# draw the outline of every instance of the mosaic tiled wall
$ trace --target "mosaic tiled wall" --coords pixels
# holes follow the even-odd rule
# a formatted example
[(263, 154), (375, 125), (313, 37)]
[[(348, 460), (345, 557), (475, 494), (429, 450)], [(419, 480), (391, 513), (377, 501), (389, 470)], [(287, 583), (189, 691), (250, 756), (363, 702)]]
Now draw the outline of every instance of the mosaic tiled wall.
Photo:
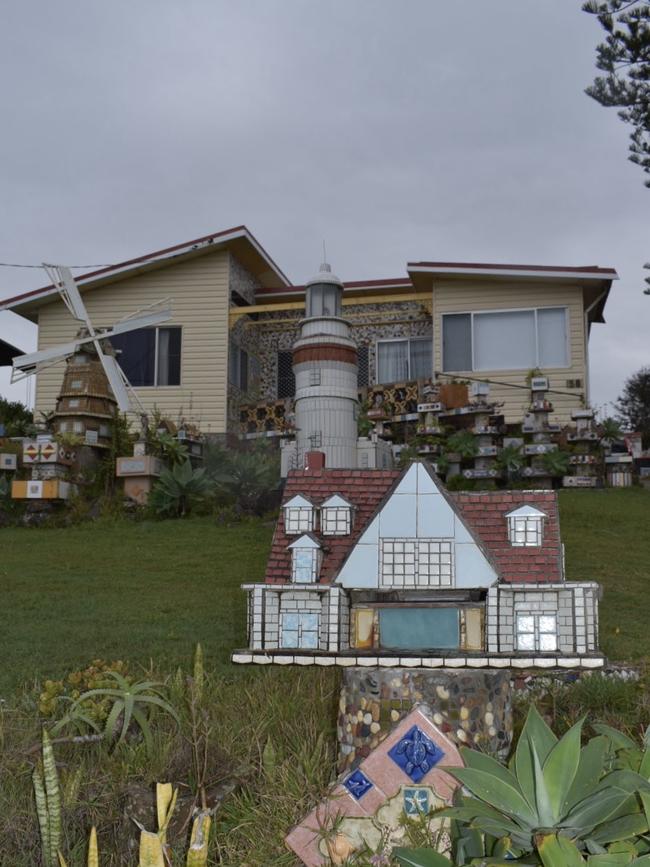
[[(256, 336), (254, 330), (250, 328), (247, 319), (243, 317), (236, 321), (229, 333), (231, 342), (247, 352), (249, 357), (249, 386), (245, 395), (229, 381), (228, 386), (228, 403), (227, 422), (228, 432), (239, 433), (239, 404), (257, 400), (260, 392), (259, 374), (260, 362), (259, 355), (256, 344)], [(258, 280), (231, 254), (230, 261), (230, 277), (229, 286), (231, 294), (236, 293), (250, 304), (256, 304), (255, 291), (260, 285)]]
[(511, 685), (509, 672), (445, 672), (420, 669), (380, 669), (348, 668), (343, 671), (337, 732), (340, 749), (339, 764), (341, 770), (352, 767), (368, 755), (417, 704), (424, 702), (431, 707), (433, 723), (457, 745), (472, 745), (490, 753), (507, 754), (512, 737)]
[[(344, 315), (351, 325), (353, 339), (360, 345), (367, 345), (369, 352), (369, 381), (374, 384), (376, 376), (376, 340), (405, 337), (423, 337), (432, 334), (431, 315), (417, 302), (393, 303), (345, 306)], [(261, 315), (256, 323), (241, 319), (235, 328), (238, 335), (245, 331), (247, 344), (241, 343), (243, 347), (252, 346), (260, 362), (259, 400), (275, 399), (277, 392), (277, 351), (290, 350), (298, 335), (298, 324), (302, 315), (302, 311), (278, 311)]]

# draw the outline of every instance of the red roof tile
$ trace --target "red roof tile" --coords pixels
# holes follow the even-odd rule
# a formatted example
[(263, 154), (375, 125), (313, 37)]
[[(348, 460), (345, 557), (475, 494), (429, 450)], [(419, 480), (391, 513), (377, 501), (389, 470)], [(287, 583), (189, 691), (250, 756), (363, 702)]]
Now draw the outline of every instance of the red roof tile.
[[(455, 506), (498, 572), (501, 581), (512, 583), (525, 582), (557, 582), (563, 580), (562, 557), (557, 498), (555, 492), (533, 491), (487, 491), (483, 492), (446, 492), (450, 503)], [(292, 471), (288, 477), (283, 498), (285, 502), (297, 494), (302, 494), (318, 505), (333, 494), (340, 494), (355, 505), (352, 533), (348, 536), (323, 536), (318, 529), (315, 534), (323, 546), (324, 555), (320, 579), (321, 583), (330, 583), (335, 579), (346, 557), (401, 475), (401, 470), (372, 470), (364, 469), (342, 470), (325, 469), (316, 471)], [(546, 514), (542, 548), (512, 547), (508, 541), (506, 514), (523, 505), (534, 506)], [(285, 535), (284, 518), (281, 512), (275, 531), (265, 579), (269, 583), (284, 583), (288, 581), (291, 572), (290, 553), (286, 548), (297, 537)]]

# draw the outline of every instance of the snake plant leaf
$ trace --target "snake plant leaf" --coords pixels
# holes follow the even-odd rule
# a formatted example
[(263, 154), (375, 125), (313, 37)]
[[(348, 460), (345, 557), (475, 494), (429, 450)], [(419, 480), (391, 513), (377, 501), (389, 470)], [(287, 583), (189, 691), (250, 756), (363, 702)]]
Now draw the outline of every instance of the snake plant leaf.
[(204, 673), (203, 652), (201, 644), (197, 643), (195, 650), (193, 665), (192, 692), (196, 701), (201, 701), (203, 693), (204, 683), (205, 678)]
[(529, 745), (531, 750), (535, 779), (535, 794), (537, 814), (537, 827), (550, 828), (554, 826), (558, 818), (556, 814), (551, 796), (549, 792), (545, 775), (534, 744), (531, 740)]
[(535, 804), (535, 775), (530, 744), (535, 743), (538, 757), (542, 765), (546, 760), (548, 755), (558, 740), (541, 716), (534, 705), (531, 705), (519, 739), (511, 765), (523, 794), (531, 804)]
[(534, 827), (536, 823), (536, 817), (520, 790), (487, 772), (471, 768), (450, 768), (446, 770), (457, 779), (477, 797), (483, 800), (512, 817), (516, 816), (519, 821), (524, 820), (530, 827)]
[(566, 796), (561, 813), (565, 814), (570, 808), (588, 796), (598, 784), (605, 771), (605, 760), (607, 755), (609, 743), (608, 739), (602, 735), (591, 739), (581, 750), (579, 764), (572, 784)]
[(580, 763), (581, 745), (581, 735), (585, 717), (583, 717), (565, 733), (561, 739), (550, 750), (543, 764), (543, 777), (551, 811), (554, 821), (560, 818), (567, 794), (575, 778)]
[(392, 850), (392, 857), (395, 858), (401, 867), (453, 867), (453, 863), (444, 856), (428, 848), (415, 848), (397, 847)]
[(156, 788), (156, 806), (157, 812), (158, 832), (161, 837), (163, 844), (166, 843), (166, 834), (168, 826), (175, 808), (177, 793), (173, 788), (171, 783), (157, 783)]
[(621, 840), (625, 840), (648, 833), (648, 822), (644, 813), (640, 812), (636, 812), (599, 825), (591, 836), (594, 841), (603, 845), (615, 842)]
[(139, 853), (139, 862), (138, 867), (166, 867), (163, 846), (158, 834), (141, 829)]
[(93, 826), (90, 833), (87, 863), (87, 867), (99, 867), (99, 854), (98, 849), (97, 834), (95, 826)]
[(47, 731), (43, 728), (42, 741), (43, 773), (49, 823), (49, 856), (51, 865), (57, 865), (58, 855), (62, 833), (61, 808), (61, 799), (58, 776), (52, 745)]
[(623, 749), (629, 749), (634, 750), (639, 748), (634, 740), (621, 732), (605, 724), (599, 723), (593, 723), (593, 729), (599, 734), (604, 735), (610, 739), (614, 748), (618, 750)]
[(560, 827), (577, 831), (590, 830), (608, 820), (629, 797), (629, 793), (617, 788), (613, 788), (603, 791), (598, 791), (586, 798), (572, 809), (559, 823)]
[(64, 858), (60, 851), (59, 853), (58, 851), (58, 861), (59, 867), (67, 867), (67, 863)]
[(32, 777), (41, 841), (41, 846), (45, 863), (48, 862), (51, 849), (50, 842), (50, 831), (45, 790), (42, 776), (37, 767), (33, 772)]
[(208, 848), (211, 823), (211, 816), (209, 810), (202, 810), (197, 815), (194, 820), (192, 828), (186, 862), (186, 867), (207, 867), (208, 861)]
[(537, 848), (542, 864), (546, 867), (582, 867), (587, 863), (582, 856), (574, 843), (567, 838), (558, 835), (550, 834), (537, 839)]

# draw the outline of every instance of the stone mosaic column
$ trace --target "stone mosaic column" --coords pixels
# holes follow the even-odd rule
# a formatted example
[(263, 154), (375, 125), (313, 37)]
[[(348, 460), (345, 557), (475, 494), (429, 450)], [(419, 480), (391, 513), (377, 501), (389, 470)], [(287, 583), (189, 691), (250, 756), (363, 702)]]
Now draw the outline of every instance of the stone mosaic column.
[(431, 707), (433, 723), (457, 745), (473, 746), (491, 754), (507, 755), (512, 737), (511, 682), (509, 671), (474, 671), (466, 670), (455, 672), (419, 668), (403, 669), (351, 667), (343, 670), (337, 730), (339, 745), (339, 770), (343, 771), (355, 766), (372, 751), (417, 704), (423, 703)]

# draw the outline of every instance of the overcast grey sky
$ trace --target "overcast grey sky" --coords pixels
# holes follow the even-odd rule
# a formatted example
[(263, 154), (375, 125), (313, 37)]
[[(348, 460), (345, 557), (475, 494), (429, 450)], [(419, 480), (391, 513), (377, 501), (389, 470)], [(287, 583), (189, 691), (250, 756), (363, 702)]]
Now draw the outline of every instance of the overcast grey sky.
[[(390, 0), (56, 0), (3, 2), (0, 36), (0, 262), (112, 263), (244, 222), (293, 281), (301, 282), (317, 268), (323, 238), (335, 271), (345, 280), (405, 276), (406, 261), (424, 259), (613, 266), (619, 271), (606, 312), (607, 324), (593, 328), (590, 350), (594, 405), (616, 399), (625, 377), (650, 361), (650, 298), (642, 294), (643, 263), (650, 258), (648, 206), (650, 199), (641, 170), (627, 161), (628, 127), (582, 93), (593, 78), (595, 45), (603, 38), (598, 23), (571, 0)], [(46, 283), (43, 272), (0, 268), (0, 299)], [(0, 335), (28, 350), (34, 347), (35, 329), (11, 313), (1, 313)], [(25, 384), (9, 387), (7, 372), (0, 372), (0, 394), (25, 400)]]

